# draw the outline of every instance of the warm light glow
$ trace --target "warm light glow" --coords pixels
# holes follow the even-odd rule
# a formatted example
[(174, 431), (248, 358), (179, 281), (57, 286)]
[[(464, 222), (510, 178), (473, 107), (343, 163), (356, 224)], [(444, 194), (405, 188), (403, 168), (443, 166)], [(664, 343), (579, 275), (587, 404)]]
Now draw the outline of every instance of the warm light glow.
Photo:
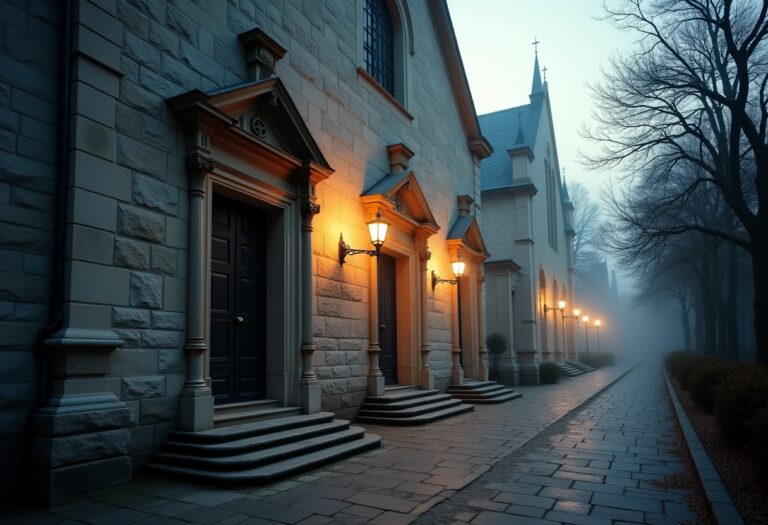
[(580, 314), (581, 310), (577, 308), (573, 310), (573, 312), (574, 316), (578, 318)]
[(561, 299), (561, 300), (558, 301), (558, 309), (561, 310), (565, 310), (566, 306), (566, 301)]
[(589, 320), (589, 316), (586, 315), (582, 317), (582, 321), (585, 323), (587, 323)]
[(381, 219), (381, 213), (378, 211), (374, 220), (368, 223), (369, 232), (372, 244), (378, 247), (384, 244), (387, 235), (389, 224)]
[(598, 319), (594, 321), (594, 326), (599, 327), (601, 326), (601, 321), (602, 320)]
[(455, 277), (458, 279), (462, 277), (465, 271), (466, 263), (458, 257), (457, 260), (451, 262), (452, 269)]

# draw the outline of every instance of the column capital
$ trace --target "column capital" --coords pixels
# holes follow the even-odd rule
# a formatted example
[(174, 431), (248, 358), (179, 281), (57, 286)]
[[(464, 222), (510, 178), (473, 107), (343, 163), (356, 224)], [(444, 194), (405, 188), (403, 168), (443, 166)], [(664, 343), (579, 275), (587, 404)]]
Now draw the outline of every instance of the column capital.
[(301, 202), (301, 212), (303, 220), (303, 230), (309, 232), (313, 232), (312, 223), (314, 216), (320, 213), (322, 207), (309, 198), (304, 198)]

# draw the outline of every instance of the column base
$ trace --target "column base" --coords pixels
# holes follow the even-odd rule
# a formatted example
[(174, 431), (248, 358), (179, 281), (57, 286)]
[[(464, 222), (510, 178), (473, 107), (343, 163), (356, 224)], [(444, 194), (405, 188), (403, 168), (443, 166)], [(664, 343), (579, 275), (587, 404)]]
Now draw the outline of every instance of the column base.
[(52, 505), (66, 499), (130, 482), (132, 474), (132, 463), (128, 454), (131, 437), (127, 428), (130, 416), (128, 408), (110, 392), (97, 393), (55, 395), (33, 416), (33, 437), (34, 466), (29, 472), (29, 480), (38, 503), (45, 505)]
[(311, 414), (320, 412), (321, 408), (321, 388), (319, 382), (315, 380), (310, 381), (302, 381), (300, 384), (300, 399), (303, 414)]
[(515, 386), (520, 384), (520, 372), (519, 367), (515, 364), (510, 365), (500, 365), (493, 379), (500, 383), (509, 386)]
[(187, 391), (183, 390), (179, 399), (179, 426), (180, 430), (194, 432), (213, 429), (214, 423), (214, 400), (210, 390), (197, 390)]
[(539, 367), (538, 363), (533, 363), (531, 364), (521, 364), (519, 370), (519, 375), (520, 385), (539, 385), (540, 383)]
[(434, 378), (431, 369), (422, 369), (420, 377), (420, 385), (421, 389), (426, 390), (434, 390)]
[(554, 353), (554, 359), (556, 363), (562, 363), (563, 361), (563, 353), (558, 351)]
[(463, 384), (464, 378), (464, 369), (461, 367), (452, 367), (452, 385), (459, 385)]
[(378, 376), (368, 376), (367, 380), (368, 384), (368, 395), (374, 397), (380, 396), (384, 395), (385, 391), (385, 379), (382, 374)]

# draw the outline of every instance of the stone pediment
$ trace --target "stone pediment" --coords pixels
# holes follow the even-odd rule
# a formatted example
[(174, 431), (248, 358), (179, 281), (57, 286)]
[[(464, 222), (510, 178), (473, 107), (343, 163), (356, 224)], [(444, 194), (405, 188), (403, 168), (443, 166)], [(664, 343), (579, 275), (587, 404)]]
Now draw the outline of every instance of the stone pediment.
[(462, 253), (469, 253), (481, 259), (485, 259), (489, 257), (478, 223), (474, 215), (460, 215), (453, 225), (447, 237), (447, 242), (450, 247), (461, 248)]
[[(196, 90), (171, 98), (169, 104), (174, 113), (182, 122), (188, 131), (208, 136), (211, 142), (224, 149), (237, 149), (240, 155), (251, 156), (257, 155), (273, 164), (283, 165), (289, 173), (298, 166), (309, 164), (315, 167), (322, 178), (329, 176), (332, 170), (306, 125), (282, 82), (277, 77), (264, 80), (244, 83), (205, 92)], [(204, 139), (200, 146), (210, 149)]]
[(368, 207), (381, 209), (386, 216), (400, 220), (405, 225), (409, 225), (413, 228), (426, 228), (433, 233), (437, 232), (439, 228), (429, 207), (416, 177), (412, 171), (387, 175), (376, 183), (368, 190), (361, 195), (362, 203)]

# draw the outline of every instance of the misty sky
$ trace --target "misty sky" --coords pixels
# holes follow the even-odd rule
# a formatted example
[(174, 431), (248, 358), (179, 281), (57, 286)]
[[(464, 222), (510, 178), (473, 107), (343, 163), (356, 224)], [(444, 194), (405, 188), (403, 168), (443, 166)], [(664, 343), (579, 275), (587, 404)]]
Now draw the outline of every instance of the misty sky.
[(517, 0), (447, 0), (478, 114), (528, 103), (534, 62), (533, 38), (539, 39), (539, 58), (542, 68), (546, 66), (554, 120), (560, 166), (566, 168), (566, 180), (579, 180), (589, 187), (595, 195), (608, 174), (590, 171), (577, 162), (578, 152), (595, 146), (579, 136), (580, 124), (589, 120), (592, 102), (585, 84), (599, 77), (601, 67), (607, 66), (609, 58), (617, 49), (631, 45), (632, 39), (606, 22), (593, 19), (602, 13), (601, 0), (539, 0), (534, 2)]

